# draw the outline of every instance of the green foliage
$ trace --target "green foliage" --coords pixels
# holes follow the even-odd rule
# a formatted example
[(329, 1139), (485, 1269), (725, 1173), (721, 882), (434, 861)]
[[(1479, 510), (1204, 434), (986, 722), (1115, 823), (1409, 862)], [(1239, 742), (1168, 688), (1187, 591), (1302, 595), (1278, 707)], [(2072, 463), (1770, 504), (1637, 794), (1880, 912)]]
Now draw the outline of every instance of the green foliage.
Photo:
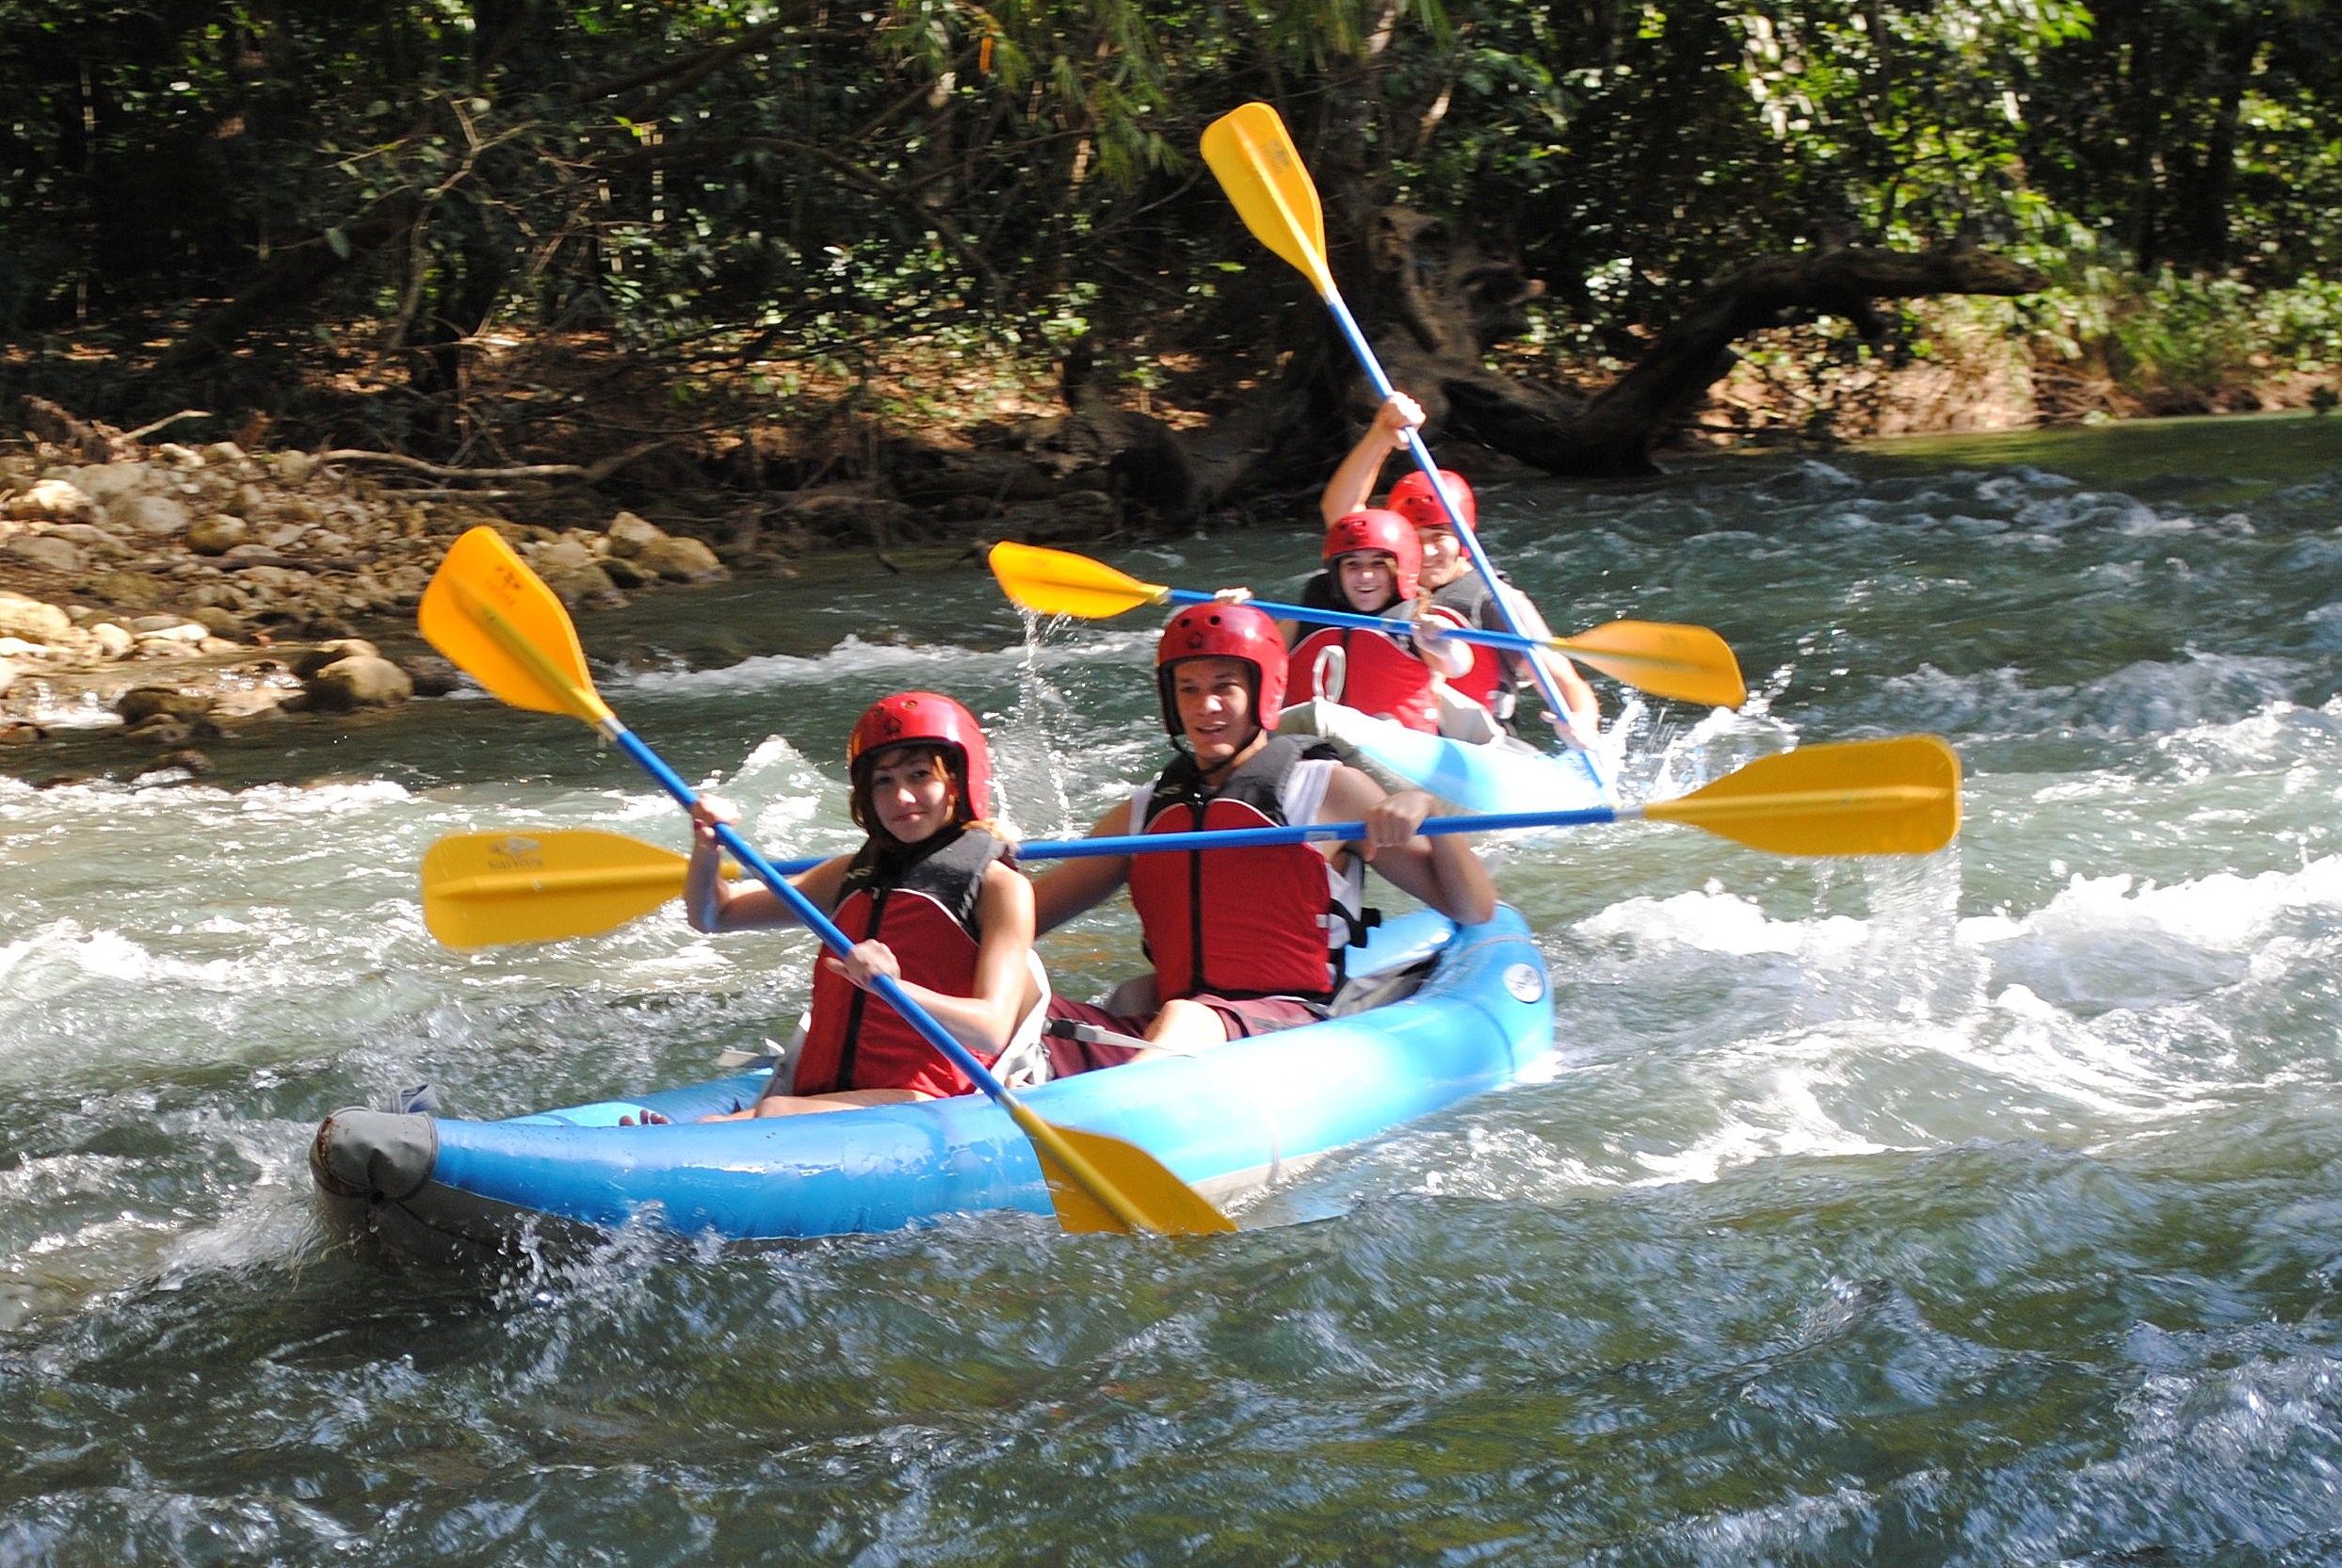
[[(886, 0), (863, 12), (789, 0), (388, 0), (375, 7), (260, 6), (246, 0), (0, 0), (0, 324), (37, 355), (65, 343), (175, 341), (223, 299), (263, 292), (240, 340), (281, 346), (241, 368), (186, 350), (164, 368), (230, 380), (226, 396), (281, 397), (283, 354), (315, 356), (312, 322), (380, 321), (373, 371), (438, 401), (460, 394), (467, 352), (491, 324), (612, 331), (647, 353), (712, 343), (848, 368), (905, 339), (1054, 347), (1078, 327), (1108, 338), (1260, 338), (1266, 300), (1293, 299), (1277, 270), (1218, 271), (1256, 255), (1193, 155), (1203, 123), (1249, 96), (1279, 102), (1324, 183), (1418, 205), (1510, 242), (1553, 290), (1545, 340), (1624, 358), (1693, 291), (1756, 254), (1818, 243), (1986, 243), (2047, 267), (2059, 283), (2034, 319), (2192, 384), (2219, 380), (2244, 355), (2336, 362), (2330, 292), (2342, 271), (2342, 24), (2325, 0)], [(169, 399), (175, 388), (121, 376), (125, 401)]]

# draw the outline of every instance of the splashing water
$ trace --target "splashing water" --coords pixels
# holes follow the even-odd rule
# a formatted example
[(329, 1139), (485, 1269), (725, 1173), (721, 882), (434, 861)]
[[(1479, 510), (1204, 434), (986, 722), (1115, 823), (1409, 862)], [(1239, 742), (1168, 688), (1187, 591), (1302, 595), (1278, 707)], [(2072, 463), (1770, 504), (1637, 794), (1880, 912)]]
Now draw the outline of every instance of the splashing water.
[[(1486, 542), (1564, 631), (1619, 615), (1714, 624), (1759, 688), (1738, 715), (1639, 704), (1624, 777), (1632, 794), (1672, 795), (1795, 743), (1938, 730), (1968, 766), (1961, 844), (1923, 862), (1786, 862), (1658, 825), (1510, 836), (1486, 849), (1501, 887), (1542, 934), (1559, 1005), (1561, 1050), (1520, 1085), (1327, 1159), (1252, 1209), (1252, 1231), (1209, 1245), (1063, 1236), (1026, 1215), (740, 1255), (633, 1228), (588, 1256), (485, 1281), (388, 1269), (319, 1235), (306, 1203), (305, 1140), (325, 1111), (430, 1078), (452, 1113), (493, 1117), (708, 1074), (718, 1052), (784, 1031), (804, 1002), (812, 946), (800, 934), (700, 938), (671, 910), (591, 940), (456, 954), (423, 932), (413, 867), (435, 837), (481, 829), (597, 825), (683, 847), (672, 805), (573, 725), (474, 702), (419, 705), (400, 721), (220, 753), (205, 783), (0, 784), (0, 1560), (1480, 1562), (2313, 1562), (2342, 1542), (2342, 1391), (2332, 1294), (2342, 1283), (2342, 451), (2314, 476), (2179, 493), (2062, 464), (2052, 437), (1988, 455), (1743, 461), (1613, 489), (1522, 481), (1483, 493)], [(1033, 832), (1077, 832), (1165, 758), (1147, 666), (1152, 622), (1030, 623), (964, 574), (710, 589), (582, 623), (611, 703), (685, 772), (735, 797), (775, 856), (849, 848), (841, 747), (863, 705), (904, 685), (948, 689), (988, 720), (1010, 812)], [(1289, 594), (1311, 552), (1299, 533), (1187, 539), (1117, 561), (1153, 578)], [(1118, 905), (1043, 945), (1065, 990), (1098, 988), (1136, 964), (1136, 929)]]

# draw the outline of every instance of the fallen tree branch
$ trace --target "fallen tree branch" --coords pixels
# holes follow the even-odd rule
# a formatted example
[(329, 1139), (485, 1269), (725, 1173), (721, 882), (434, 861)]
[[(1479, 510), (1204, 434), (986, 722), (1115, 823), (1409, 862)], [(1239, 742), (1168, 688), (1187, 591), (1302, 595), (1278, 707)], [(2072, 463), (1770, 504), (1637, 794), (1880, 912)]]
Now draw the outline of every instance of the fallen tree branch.
[(187, 419), (211, 417), (209, 411), (195, 409), (184, 409), (176, 412), (123, 433), (123, 439), (129, 441), (138, 441), (174, 424)]
[(1737, 361), (1733, 343), (1749, 331), (1823, 315), (1845, 315), (1870, 336), (1879, 329), (1869, 299), (1943, 294), (2013, 296), (2039, 290), (2045, 280), (2027, 267), (1973, 248), (1954, 245), (1914, 253), (1847, 247), (1763, 258), (1727, 276), (1698, 296), (1625, 374), (1575, 412), (1558, 418), (1551, 399), (1520, 396), (1516, 384), (1466, 364), (1442, 379), (1458, 431), (1554, 473), (1589, 476), (1655, 473), (1650, 452), (1658, 441), (1691, 416), (1713, 384)]
[(682, 437), (669, 435), (637, 445), (590, 465), (561, 463), (529, 464), (494, 468), (473, 468), (434, 463), (404, 454), (363, 449), (336, 449), (318, 455), (321, 462), (371, 463), (403, 469), (433, 478), (462, 481), (571, 480), (589, 486), (598, 483), (622, 468), (650, 453), (676, 443)]

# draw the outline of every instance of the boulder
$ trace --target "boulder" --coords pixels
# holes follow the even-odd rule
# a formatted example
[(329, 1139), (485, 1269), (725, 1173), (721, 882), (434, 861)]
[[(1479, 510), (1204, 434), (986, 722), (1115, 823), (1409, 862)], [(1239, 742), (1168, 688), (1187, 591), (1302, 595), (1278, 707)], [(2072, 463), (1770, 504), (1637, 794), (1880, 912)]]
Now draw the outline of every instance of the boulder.
[(640, 589), (654, 580), (630, 559), (612, 555), (599, 561), (599, 568), (619, 590)]
[(210, 636), (208, 629), (200, 623), (173, 615), (162, 618), (167, 623), (160, 626), (148, 625), (156, 617), (140, 617), (134, 626), (139, 645), (150, 648), (165, 645), (180, 649), (194, 650)]
[(250, 529), (245, 519), (231, 514), (217, 513), (193, 524), (187, 531), (186, 542), (189, 549), (202, 556), (218, 556), (244, 542)]
[(0, 746), (33, 744), (46, 738), (47, 732), (40, 726), (30, 721), (0, 719)]
[(331, 639), (298, 654), (292, 666), (293, 673), (306, 683), (329, 666), (347, 657), (357, 656), (380, 659), (380, 648), (366, 639), (351, 638)]
[(95, 622), (87, 628), (96, 639), (101, 656), (109, 660), (117, 660), (125, 656), (135, 649), (137, 639), (130, 631), (112, 622)]
[(94, 521), (98, 514), (97, 505), (86, 491), (67, 479), (46, 478), (8, 498), (5, 509), (9, 517), (25, 520), (87, 524)]
[(163, 602), (167, 592), (164, 586), (152, 577), (137, 572), (119, 571), (97, 574), (81, 585), (91, 595), (120, 607), (137, 609), (152, 609)]
[(58, 477), (89, 496), (101, 510), (140, 493), (158, 493), (170, 480), (137, 461), (89, 465), (70, 470)]
[(299, 485), (305, 482), (317, 466), (309, 453), (296, 451), (287, 451), (278, 455), (275, 461), (278, 476), (287, 485)]
[(19, 638), (30, 642), (48, 643), (62, 639), (72, 628), (72, 622), (66, 611), (56, 606), (9, 592), (0, 591), (0, 636)]
[(719, 578), (729, 574), (709, 547), (697, 540), (670, 537), (646, 545), (632, 558), (634, 564), (642, 570), (671, 580), (699, 581)]
[(176, 769), (184, 771), (191, 778), (202, 776), (212, 771), (213, 765), (207, 755), (201, 751), (190, 748), (183, 748), (155, 758), (152, 766), (155, 769)]
[(119, 540), (105, 530), (93, 525), (81, 523), (52, 524), (46, 530), (50, 536), (68, 541), (90, 556), (118, 557), (126, 553)]
[(8, 540), (5, 545), (0, 545), (0, 552), (14, 559), (55, 573), (73, 574), (82, 570), (83, 561), (81, 549), (67, 540), (44, 533), (24, 535)]
[(412, 682), (398, 666), (378, 656), (360, 655), (346, 657), (326, 666), (306, 681), (304, 691), (312, 706), (328, 711), (348, 711), (357, 708), (396, 705), (408, 700), (412, 695)]
[(188, 526), (189, 515), (185, 504), (170, 496), (141, 493), (125, 497), (109, 505), (106, 513), (108, 521), (128, 531), (152, 538), (162, 538), (181, 533)]
[(632, 558), (645, 547), (670, 537), (663, 530), (632, 511), (622, 511), (614, 517), (605, 531), (606, 548), (612, 557)]
[(546, 574), (545, 583), (564, 604), (573, 606), (622, 607), (627, 603), (606, 572), (597, 564), (581, 569)]
[(158, 714), (128, 727), (124, 733), (125, 738), (161, 747), (183, 747), (195, 736), (193, 724), (186, 719)]
[(219, 605), (204, 605), (191, 611), (191, 619), (205, 627), (213, 636), (220, 639), (240, 641), (248, 635), (249, 630), (242, 619), (230, 608)]
[(528, 552), (532, 563), (541, 574), (546, 575), (585, 571), (595, 567), (596, 561), (591, 551), (576, 541), (565, 539), (532, 547)]
[(410, 676), (414, 695), (421, 697), (445, 696), (458, 688), (461, 680), (460, 672), (451, 661), (436, 654), (415, 653), (401, 656), (396, 662)]
[(126, 725), (136, 729), (156, 719), (191, 720), (208, 712), (216, 700), (209, 694), (185, 691), (170, 687), (137, 687), (125, 691), (116, 703), (115, 710)]
[(281, 687), (263, 687), (224, 693), (216, 701), (202, 720), (202, 727), (213, 735), (234, 735), (257, 725), (280, 721), (287, 717), (283, 703), (293, 694)]

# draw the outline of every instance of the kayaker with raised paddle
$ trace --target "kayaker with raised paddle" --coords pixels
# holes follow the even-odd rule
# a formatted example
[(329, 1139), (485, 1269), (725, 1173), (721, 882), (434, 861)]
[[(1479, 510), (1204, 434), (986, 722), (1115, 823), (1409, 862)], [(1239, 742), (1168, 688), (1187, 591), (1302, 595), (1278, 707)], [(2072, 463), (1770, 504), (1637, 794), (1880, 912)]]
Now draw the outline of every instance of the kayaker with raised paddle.
[[(1428, 476), (1412, 468), (1393, 484), (1383, 506), (1413, 525), (1421, 546), (1420, 586), (1431, 605), (1455, 615), (1467, 627), (1496, 631), (1510, 630), (1489, 585), (1476, 572)], [(1405, 445), (1407, 432), (1422, 425), (1424, 412), (1412, 397), (1397, 392), (1379, 408), (1374, 420), (1321, 492), (1320, 512), (1328, 526), (1365, 508), (1387, 457)], [(1526, 656), (1479, 646), (1468, 673), (1448, 676), (1447, 688), (1481, 706), (1510, 730), (1520, 687), (1532, 683)], [(1570, 713), (1548, 716), (1558, 735), (1575, 744), (1592, 744), (1598, 736), (1600, 718), (1596, 694), (1567, 657), (1555, 653), (1542, 657)], [(1442, 467), (1439, 481), (1468, 527), (1478, 525), (1476, 496), (1463, 477)], [(1348, 608), (1328, 571), (1304, 586), (1300, 602), (1314, 607)], [(1504, 589), (1524, 631), (1545, 636), (1543, 619), (1527, 597), (1507, 581)], [(1457, 738), (1474, 739), (1451, 715), (1443, 729)]]
[(1326, 626), (1305, 636), (1291, 652), (1293, 701), (1306, 702), (1318, 697), (1430, 734), (1441, 733), (1438, 678), (1459, 678), (1472, 671), (1474, 652), (1468, 645), (1445, 639), (1441, 633), (1464, 625), (1461, 618), (1430, 605), (1420, 594), (1421, 546), (1412, 524), (1396, 512), (1369, 508), (1344, 515), (1329, 525), (1320, 553), (1339, 598), (1334, 607), (1412, 623), (1413, 630), (1395, 634), (1341, 626)]
[[(869, 990), (874, 975), (889, 974), (959, 1042), (1001, 1078), (1029, 1080), (1044, 1069), (1039, 1040), (1047, 986), (1033, 954), (1034, 908), (1031, 885), (1003, 861), (1009, 848), (985, 818), (992, 794), (990, 748), (973, 714), (951, 698), (916, 690), (884, 697), (861, 716), (847, 744), (852, 817), (869, 834), (862, 848), (792, 878), (792, 884), (854, 941), (849, 957), (819, 960), (802, 1043), (754, 1105), (731, 1113), (735, 1117), (789, 1115), (966, 1094), (976, 1086)], [(795, 925), (799, 922), (771, 892), (752, 883), (726, 883), (713, 824), (738, 820), (736, 807), (716, 796), (701, 797), (684, 897), (693, 928), (709, 932)]]
[(1363, 820), (1368, 831), (1362, 844), (1234, 848), (1070, 860), (1033, 882), (1037, 928), (1044, 931), (1067, 922), (1127, 884), (1154, 968), (1143, 995), (1103, 1008), (1053, 999), (1051, 1018), (1145, 1043), (1143, 1046), (1055, 1037), (1049, 1041), (1055, 1076), (1165, 1052), (1187, 1052), (1321, 1019), (1341, 979), (1341, 952), (1361, 932), (1362, 858), (1395, 884), (1464, 925), (1491, 919), (1496, 897), (1483, 866), (1461, 835), (1426, 839), (1415, 832), (1437, 803), (1420, 789), (1387, 795), (1370, 776), (1341, 763), (1330, 750), (1272, 733), (1287, 684), (1287, 651), (1269, 616), (1248, 605), (1211, 603), (1182, 609), (1164, 629), (1155, 659), (1161, 718), (1180, 754), (1161, 776), (1098, 820), (1090, 837)]

